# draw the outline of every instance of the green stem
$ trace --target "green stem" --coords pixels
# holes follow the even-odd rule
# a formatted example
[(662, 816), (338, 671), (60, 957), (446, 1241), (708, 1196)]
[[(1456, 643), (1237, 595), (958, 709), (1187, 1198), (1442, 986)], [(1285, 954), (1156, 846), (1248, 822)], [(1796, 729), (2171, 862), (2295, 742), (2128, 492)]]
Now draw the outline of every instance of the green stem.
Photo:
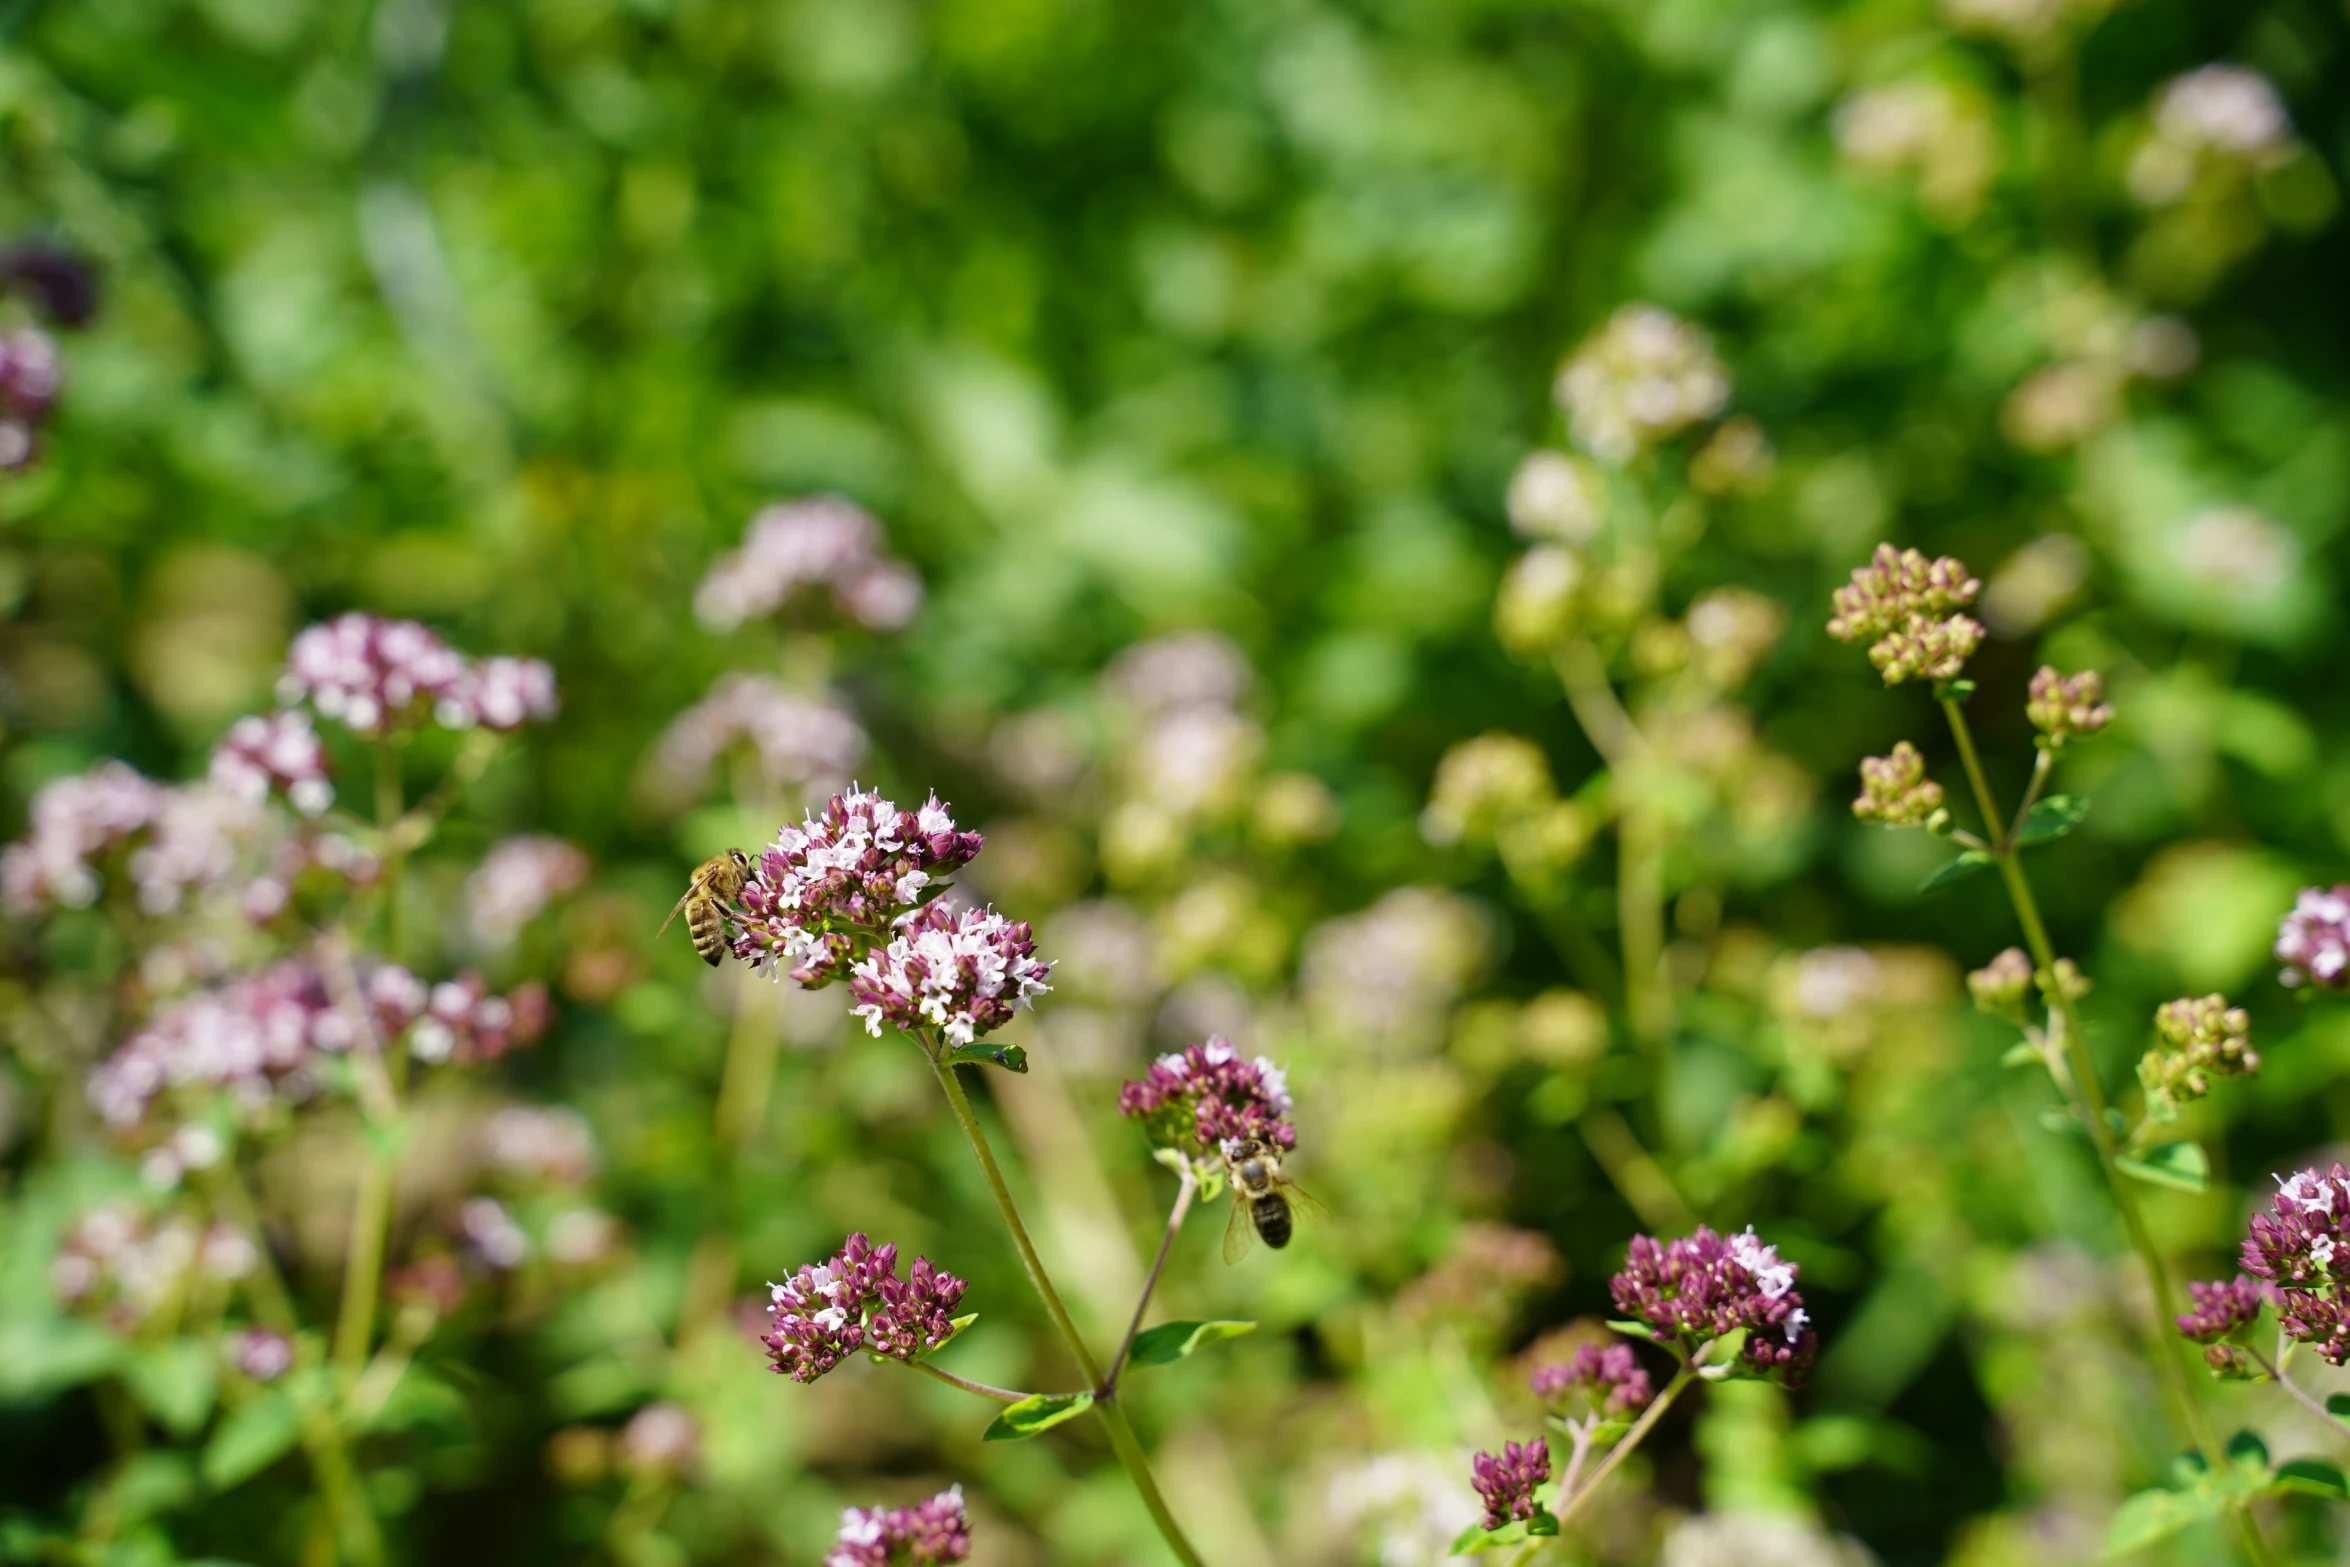
[[(384, 1076), (382, 1103), (363, 1106), (372, 1130), (352, 1214), (332, 1355), (339, 1391), (347, 1398), (364, 1372), (369, 1357), (396, 1187), (398, 1156), (393, 1121), (405, 1075), (405, 1053), (394, 1046), (382, 1045)], [(376, 743), (376, 816), (386, 840), (381, 880), (384, 916), (382, 954), (389, 963), (402, 959), (405, 848), (389, 840), (403, 810), (399, 744), (387, 735)]]
[[(2009, 831), (1992, 851), (2048, 1000), (2060, 1020), (2077, 1100), (2074, 1109), (2089, 1133), (2130, 1240), (2148, 1274), (2154, 1295), (2155, 1317), (2150, 1326), (2149, 1350), (2176, 1420), (2216, 1473), (2226, 1458), (2200, 1398), (2198, 1386), (2167, 1331), (2179, 1312), (2178, 1292), (2130, 1178), (2118, 1166), (2119, 1151), (2107, 1115), (2107, 1107), (2074, 998), (2055, 979), (2056, 954), (2015, 845), (2016, 831)], [(1939, 696), (1988, 832), (1996, 833), (2001, 817), (1959, 702)], [(2233, 1510), (2243, 1549), (2252, 1562), (2266, 1564), (2271, 1557), (2247, 1513)], [(2046, 762), (2035, 767), (2035, 786), (2045, 781)]]
[(2278, 1383), (2308, 1411), (2323, 1423), (2337, 1436), (2350, 1436), (2350, 1424), (2341, 1420), (2310, 1394), (2288, 1378), (2281, 1364), (2271, 1361), (2257, 1349), (2246, 1345), (2246, 1351), (2271, 1379)]
[(1167, 1545), (1186, 1567), (1205, 1567), (1158, 1490), (1140, 1445), (1110, 1389), (1105, 1389), (1101, 1372), (1042, 1264), (982, 1129), (953, 1068), (944, 1062), (942, 1049), (931, 1039), (918, 1033), (917, 1038), (978, 1161), (993, 1198), (1030, 1281), (1088, 1386), (1096, 1389), (1095, 1409), (1101, 1418), (1117, 1456)]
[(1180, 1187), (1164, 1230), (1161, 1243), (1138, 1299), (1126, 1331), (1103, 1382), (1104, 1391), (1113, 1394), (1131, 1348), (1137, 1336), (1175, 1238), (1198, 1188), (1198, 1179), (1187, 1159), (1180, 1170)]
[(1587, 1499), (1594, 1494), (1617, 1465), (1636, 1448), (1679, 1395), (1698, 1376), (1695, 1367), (1684, 1364), (1667, 1387), (1650, 1405), (1621, 1441), (1615, 1445), (1572, 1496), (1562, 1496), (1556, 1513), (1562, 1528)]
[(1021, 1402), (1035, 1395), (985, 1384), (946, 1371), (926, 1361), (904, 1361), (913, 1369), (960, 1389), (995, 1401), (1008, 1404)]

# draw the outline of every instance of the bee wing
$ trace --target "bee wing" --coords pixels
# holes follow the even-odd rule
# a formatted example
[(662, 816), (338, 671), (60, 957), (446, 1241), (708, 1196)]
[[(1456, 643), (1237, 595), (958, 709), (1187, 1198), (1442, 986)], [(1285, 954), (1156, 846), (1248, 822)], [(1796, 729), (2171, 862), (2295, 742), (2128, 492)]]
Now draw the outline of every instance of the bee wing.
[(1230, 1214), (1222, 1244), (1222, 1257), (1227, 1265), (1237, 1264), (1256, 1244), (1258, 1237), (1253, 1219), (1248, 1211), (1248, 1201), (1236, 1187), (1233, 1192)]
[(1326, 1221), (1330, 1216), (1330, 1211), (1325, 1204), (1301, 1187), (1284, 1177), (1279, 1181), (1282, 1192), (1289, 1199), (1294, 1220), (1299, 1223)]
[(699, 890), (697, 884), (693, 885), (676, 901), (656, 935), (657, 940), (664, 934), (677, 917), (696, 896)]

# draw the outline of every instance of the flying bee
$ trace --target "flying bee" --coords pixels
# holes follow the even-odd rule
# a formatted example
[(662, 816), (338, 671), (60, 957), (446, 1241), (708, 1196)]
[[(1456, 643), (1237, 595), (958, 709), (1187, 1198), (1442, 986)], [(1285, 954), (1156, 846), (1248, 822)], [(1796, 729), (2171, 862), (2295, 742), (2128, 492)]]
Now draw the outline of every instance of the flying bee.
[(750, 871), (750, 860), (740, 849), (730, 849), (704, 862), (694, 872), (687, 889), (670, 911), (656, 940), (683, 911), (694, 948), (708, 965), (717, 967), (726, 948), (724, 911), (744, 890)]
[(1227, 1173), (1233, 1188), (1233, 1202), (1221, 1252), (1227, 1264), (1237, 1263), (1261, 1236), (1267, 1246), (1278, 1251), (1291, 1243), (1295, 1219), (1326, 1215), (1324, 1205), (1282, 1174), (1279, 1152), (1272, 1144), (1252, 1137), (1227, 1140), (1222, 1149)]

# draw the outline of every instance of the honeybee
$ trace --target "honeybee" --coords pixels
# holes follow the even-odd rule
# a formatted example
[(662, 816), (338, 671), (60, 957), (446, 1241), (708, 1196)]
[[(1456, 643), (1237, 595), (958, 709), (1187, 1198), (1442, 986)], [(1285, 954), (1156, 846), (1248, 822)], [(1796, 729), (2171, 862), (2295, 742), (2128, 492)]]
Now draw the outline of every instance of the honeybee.
[(1282, 1174), (1279, 1151), (1272, 1145), (1256, 1138), (1226, 1140), (1222, 1149), (1227, 1173), (1233, 1188), (1233, 1202), (1221, 1252), (1227, 1264), (1237, 1263), (1261, 1236), (1267, 1246), (1278, 1251), (1291, 1243), (1295, 1219), (1325, 1216), (1326, 1207)]
[(687, 889), (670, 911), (657, 936), (664, 933), (682, 910), (695, 950), (709, 966), (717, 966), (726, 948), (724, 908), (741, 894), (750, 873), (750, 860), (740, 849), (730, 849), (704, 862), (695, 871)]

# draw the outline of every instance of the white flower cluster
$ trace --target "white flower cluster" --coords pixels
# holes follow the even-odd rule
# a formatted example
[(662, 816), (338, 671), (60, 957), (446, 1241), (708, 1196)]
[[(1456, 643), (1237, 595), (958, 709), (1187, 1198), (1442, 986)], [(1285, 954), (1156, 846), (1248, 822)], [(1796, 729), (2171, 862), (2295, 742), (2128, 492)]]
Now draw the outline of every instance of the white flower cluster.
[(1514, 530), (1524, 538), (1554, 540), (1569, 544), (1588, 544), (1597, 534), (1606, 514), (1606, 480), (1589, 463), (1556, 450), (1540, 449), (1523, 459), (1511, 477), (1506, 498), (1506, 511)]
[[(1751, 1226), (1746, 1231), (1728, 1238), (1728, 1248), (1731, 1258), (1754, 1278), (1757, 1290), (1764, 1299), (1775, 1301), (1788, 1294), (1794, 1287), (1796, 1272), (1794, 1267), (1779, 1260), (1775, 1246), (1763, 1244)], [(1784, 1320), (1783, 1329), (1788, 1343), (1793, 1344), (1799, 1340), (1809, 1321), (1808, 1311), (1799, 1306)]]
[(1999, 167), (1997, 132), (1981, 98), (1936, 80), (1913, 79), (1855, 92), (1838, 105), (1834, 125), (1839, 151), (1847, 165), (1865, 174), (1881, 177), (1908, 174), (1915, 178), (1918, 200), (1930, 214), (1945, 221), (1958, 221), (1974, 213)]
[(544, 835), (527, 835), (506, 839), (493, 846), (464, 885), (465, 924), (482, 947), (493, 949), (508, 946), (554, 899), (577, 888), (586, 880), (592, 865), (586, 853), (566, 840)]
[(922, 602), (921, 581), (908, 566), (884, 554), (881, 527), (870, 515), (841, 496), (825, 495), (770, 506), (754, 516), (741, 547), (722, 556), (707, 572), (695, 594), (695, 614), (706, 626), (722, 632), (778, 610), (801, 588), (826, 587), (839, 611), (850, 620), (875, 629), (895, 629), (910, 621)]
[(716, 761), (738, 742), (749, 744), (764, 779), (773, 786), (827, 794), (849, 779), (864, 756), (868, 736), (847, 712), (826, 701), (798, 695), (770, 676), (732, 672), (719, 678), (705, 697), (673, 720), (655, 746), (644, 781), (649, 793), (667, 808), (681, 808), (700, 794)]
[(282, 789), (295, 809), (305, 816), (319, 816), (335, 799), (323, 743), (313, 728), (308, 713), (299, 709), (284, 709), (269, 715), (250, 715), (235, 722), (215, 748), (207, 776), (216, 787), (255, 805), (265, 802), (273, 788)]
[(1047, 991), (1051, 964), (1033, 958), (1029, 927), (990, 909), (969, 909), (955, 915), (933, 903), (907, 921), (886, 947), (875, 949), (851, 970), (851, 987), (859, 1005), (852, 1009), (877, 1038), (885, 1021), (906, 1030), (928, 1024), (955, 1045), (969, 1044)]
[(1554, 385), (1554, 396), (1567, 416), (1574, 439), (1597, 458), (1620, 465), (1693, 424), (1712, 418), (1726, 405), (1731, 390), (1728, 376), (1703, 332), (1664, 309), (1645, 303), (1623, 306), (1567, 359)]
[(1133, 793), (1151, 809), (1177, 819), (1235, 808), (1262, 755), (1265, 742), (1262, 729), (1235, 709), (1251, 685), (1247, 659), (1225, 637), (1209, 631), (1185, 631), (1128, 648), (1103, 672), (1103, 694), (1141, 719), (1142, 726), (1129, 751), (1127, 765)]
[(2216, 62), (2170, 80), (2156, 94), (2150, 132), (2133, 153), (2124, 176), (2132, 195), (2148, 207), (2170, 206), (2192, 193), (2199, 173), (2208, 170), (2232, 180), (2273, 169), (2290, 157), (2295, 143), (2290, 118), (2276, 88), (2262, 75), (2239, 66)]

